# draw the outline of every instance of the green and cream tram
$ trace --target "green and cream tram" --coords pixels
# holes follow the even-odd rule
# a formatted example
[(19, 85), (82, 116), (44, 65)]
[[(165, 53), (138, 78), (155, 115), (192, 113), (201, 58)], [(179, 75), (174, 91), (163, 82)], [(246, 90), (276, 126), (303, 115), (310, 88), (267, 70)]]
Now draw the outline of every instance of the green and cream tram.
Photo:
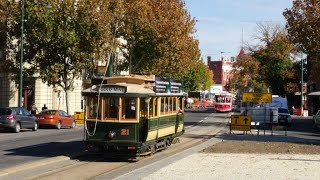
[(84, 138), (86, 149), (90, 151), (113, 153), (124, 153), (134, 155), (145, 155), (167, 147), (173, 142), (174, 138), (184, 133), (184, 127), (183, 112), (185, 93), (182, 92), (181, 83), (170, 80), (165, 81), (153, 76), (144, 76), (132, 75), (130, 76), (106, 77), (100, 80), (101, 84), (94, 85), (90, 88), (82, 91), (85, 101), (85, 136)]

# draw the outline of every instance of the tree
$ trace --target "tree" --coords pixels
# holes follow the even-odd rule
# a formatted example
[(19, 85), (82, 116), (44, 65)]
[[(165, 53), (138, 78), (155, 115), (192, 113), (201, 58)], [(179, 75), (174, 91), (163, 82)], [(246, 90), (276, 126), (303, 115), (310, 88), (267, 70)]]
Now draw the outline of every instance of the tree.
[(130, 0), (124, 2), (124, 10), (123, 19), (124, 25), (120, 28), (121, 34), (126, 41), (127, 39), (127, 44), (123, 47), (125, 55), (124, 63), (124, 67), (130, 66), (131, 73), (151, 73), (161, 77), (180, 79), (193, 67), (198, 59), (200, 52), (198, 45), (198, 41), (194, 39), (193, 35), (195, 31), (194, 27), (195, 21), (186, 10), (184, 2), (180, 0), (174, 0), (170, 1), (162, 0), (156, 1)]
[(319, 61), (320, 43), (319, 45), (320, 39), (320, 35), (319, 31), (320, 27), (320, 0), (294, 0), (292, 8), (284, 10), (283, 14), (287, 21), (286, 27), (288, 31), (290, 40), (297, 46), (299, 50), (307, 54), (311, 61), (309, 63), (313, 64), (311, 71), (311, 80), (316, 81), (319, 74), (320, 74), (320, 70), (317, 68), (319, 64), (318, 61)]
[[(97, 58), (105, 59), (107, 53), (111, 51), (113, 47), (109, 43), (112, 38), (110, 29), (111, 13), (108, 11), (110, 3), (101, 0), (83, 1), (65, 0), (52, 0), (48, 5), (46, 0), (40, 0), (36, 1), (27, 1), (25, 5), (26, 8), (25, 13), (25, 24), (24, 61), (26, 65), (24, 68), (24, 77), (31, 77), (37, 73), (43, 81), (48, 83), (48, 85), (59, 86), (66, 92), (66, 106), (68, 112), (68, 91), (73, 90), (73, 84), (74, 80), (80, 77), (84, 69), (92, 69), (92, 64), (89, 60), (94, 53)], [(11, 39), (18, 39), (20, 32), (19, 13), (15, 13), (12, 20), (13, 28), (8, 33), (11, 45), (8, 49), (12, 51), (18, 48), (21, 42), (15, 43)], [(10, 66), (17, 67), (12, 60), (5, 62)], [(15, 77), (19, 73), (13, 73)]]
[(249, 51), (248, 55), (241, 57), (239, 57), (233, 67), (234, 69), (234, 77), (231, 84), (241, 91), (245, 91), (245, 87), (252, 87), (255, 92), (265, 92), (270, 91), (274, 94), (282, 95), (296, 91), (298, 83), (295, 77), (296, 77), (298, 69), (295, 66), (291, 58), (291, 54), (295, 54), (296, 50), (295, 48), (287, 36), (286, 30), (277, 24), (267, 23), (258, 23), (258, 30), (255, 38), (259, 41), (259, 45), (250, 45), (247, 47)]
[(259, 82), (257, 81), (260, 77), (259, 76), (260, 66), (260, 62), (255, 59), (250, 55), (246, 55), (242, 57), (238, 57), (237, 60), (233, 65), (233, 78), (231, 81), (231, 86), (232, 86), (236, 89), (240, 90), (241, 92), (245, 91), (245, 88), (247, 88), (251, 87), (255, 89), (256, 92), (256, 90), (262, 88), (256, 83), (252, 83), (255, 82)]
[(258, 61), (260, 65), (259, 70), (259, 75), (256, 80), (259, 82), (264, 82), (270, 89), (273, 94), (277, 94), (282, 95), (290, 92), (294, 89), (292, 82), (294, 79), (295, 70), (292, 69), (293, 63), (290, 57), (291, 54), (296, 52), (295, 48), (289, 39), (286, 32), (284, 28), (283, 28), (278, 25), (268, 23), (262, 24), (261, 22), (258, 26), (258, 34), (261, 36), (257, 36), (261, 44), (258, 49), (252, 50), (252, 57)]
[[(14, 44), (9, 42), (14, 42), (18, 40), (19, 43), (19, 36), (8, 36), (9, 33), (13, 33), (14, 31), (17, 35), (19, 33), (17, 28), (15, 28), (19, 23), (20, 22), (16, 19), (20, 17), (20, 12), (18, 3), (13, 0), (12, 1), (6, 0), (8, 1), (0, 1), (0, 51), (2, 51), (3, 55), (2, 63), (0, 63), (0, 71), (3, 72), (11, 72), (14, 74), (19, 74), (19, 61), (16, 61), (17, 57), (16, 54), (18, 53), (19, 47), (17, 43)], [(18, 77), (14, 76), (8, 76), (10, 77), (17, 82), (18, 82)]]
[[(34, 77), (35, 74), (50, 85), (59, 86), (67, 93), (73, 89), (73, 81), (80, 76), (84, 69), (92, 69), (92, 58), (103, 60), (108, 63), (118, 46), (124, 54), (120, 68), (125, 69), (130, 69), (132, 73), (151, 73), (161, 77), (181, 80), (190, 70), (199, 65), (200, 50), (198, 41), (193, 36), (195, 32), (194, 26), (196, 21), (188, 13), (182, 0), (174, 0), (170, 1), (162, 0), (158, 1), (130, 0), (123, 1), (87, 0), (50, 0), (39, 0), (35, 1), (26, 1), (25, 21), (24, 62), (24, 77)], [(4, 12), (11, 18), (7, 39), (11, 46), (6, 48), (13, 55), (1, 67), (11, 67), (14, 76), (17, 80), (19, 67), (18, 60), (20, 41), (16, 41), (20, 36), (20, 18), (19, 5), (12, 0), (5, 8), (1, 8), (0, 14)], [(212, 82), (199, 79), (199, 83), (204, 83), (203, 88)], [(117, 38), (123, 38), (127, 43), (118, 43)], [(66, 97), (67, 110), (68, 112), (68, 101)], [(1, 22), (5, 22), (5, 18), (1, 18)], [(210, 76), (210, 71), (204, 77)]]
[(199, 59), (196, 65), (195, 65), (193, 69), (189, 70), (187, 74), (182, 78), (182, 83), (184, 86), (184, 91), (188, 92), (191, 91), (202, 90), (209, 89), (212, 84), (214, 83), (213, 80), (213, 72), (204, 64), (202, 58), (200, 61)]
[(286, 18), (287, 22), (286, 26), (290, 40), (297, 45), (298, 49), (310, 55), (315, 55), (319, 56), (317, 52), (320, 52), (320, 35), (319, 31), (320, 27), (320, 0), (294, 0), (292, 8), (286, 9), (283, 13), (284, 17)]

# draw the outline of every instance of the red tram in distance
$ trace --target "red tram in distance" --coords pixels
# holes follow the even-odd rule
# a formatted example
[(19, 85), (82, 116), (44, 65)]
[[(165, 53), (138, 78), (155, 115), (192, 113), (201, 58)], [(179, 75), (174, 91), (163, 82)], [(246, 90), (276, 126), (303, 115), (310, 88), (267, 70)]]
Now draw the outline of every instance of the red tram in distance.
[(220, 92), (216, 94), (215, 95), (215, 111), (218, 112), (231, 112), (232, 110), (233, 97), (231, 93), (225, 91), (221, 91), (223, 92)]

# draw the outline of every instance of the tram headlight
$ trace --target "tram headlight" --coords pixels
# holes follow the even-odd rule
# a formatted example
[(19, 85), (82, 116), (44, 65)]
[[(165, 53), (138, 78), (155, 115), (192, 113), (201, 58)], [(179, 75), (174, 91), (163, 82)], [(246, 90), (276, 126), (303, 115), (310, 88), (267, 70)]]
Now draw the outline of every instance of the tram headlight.
[(113, 139), (116, 135), (116, 133), (112, 131), (111, 130), (108, 134), (108, 138), (111, 139)]

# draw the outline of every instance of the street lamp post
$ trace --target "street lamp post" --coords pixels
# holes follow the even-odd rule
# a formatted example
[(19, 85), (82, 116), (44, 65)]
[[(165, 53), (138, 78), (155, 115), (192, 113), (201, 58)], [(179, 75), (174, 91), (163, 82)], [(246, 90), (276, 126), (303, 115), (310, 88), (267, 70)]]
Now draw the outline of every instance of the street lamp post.
[(223, 54), (228, 53), (232, 53), (230, 52), (226, 52), (220, 51), (221, 57), (221, 62), (223, 59)]
[(24, 0), (21, 0), (21, 28), (20, 51), (20, 71), (19, 88), (19, 92), (18, 107), (22, 107), (22, 95), (23, 87), (22, 89), (23, 83), (23, 56), (24, 50), (23, 45), (24, 37)]

